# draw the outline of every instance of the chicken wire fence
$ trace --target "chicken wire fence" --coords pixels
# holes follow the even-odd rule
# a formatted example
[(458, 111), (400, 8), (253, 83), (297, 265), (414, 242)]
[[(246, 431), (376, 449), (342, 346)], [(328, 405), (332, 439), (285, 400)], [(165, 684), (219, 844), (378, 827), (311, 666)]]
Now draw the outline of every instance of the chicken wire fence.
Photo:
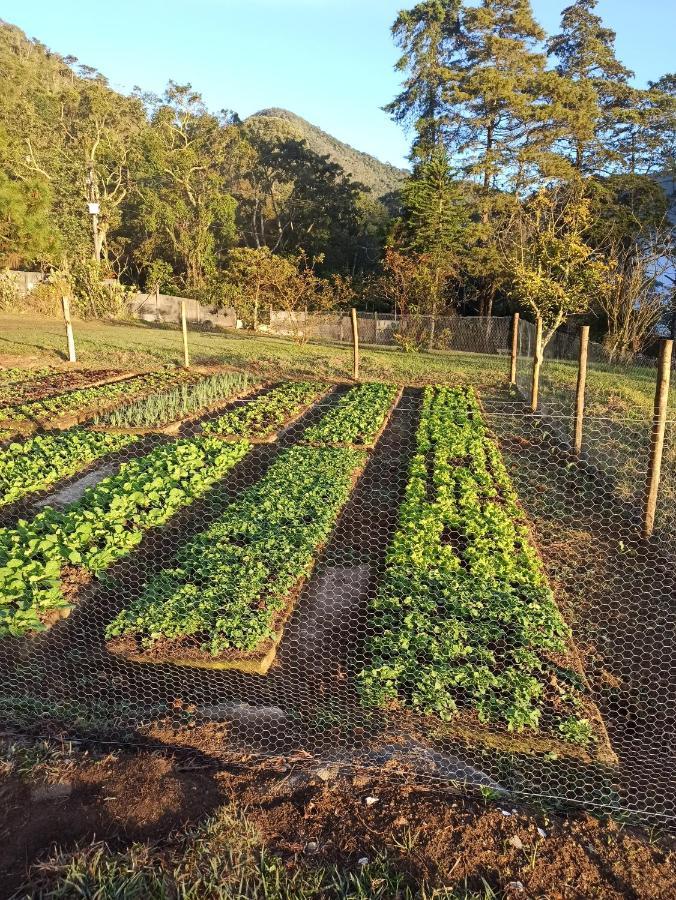
[[(673, 750), (676, 720), (676, 578), (673, 512), (676, 483), (673, 409), (669, 414), (655, 530), (647, 541), (641, 531), (652, 416), (650, 391), (625, 370), (625, 389), (617, 391), (619, 373), (591, 360), (582, 454), (572, 451), (574, 366), (561, 359), (545, 359), (542, 409), (528, 409), (529, 361), (520, 358), (516, 390), (491, 381), (482, 387), (264, 383), (214, 412), (186, 418), (178, 428), (129, 427), (129, 419), (100, 417), (92, 433), (130, 440), (47, 488), (1, 506), (0, 552), (7, 616), (14, 617), (0, 642), (0, 713), (4, 726), (69, 737), (193, 747), (223, 758), (287, 756), (320, 767), (373, 767), (393, 775), (466, 785), (492, 795), (557, 801), (673, 825), (676, 793)], [(509, 361), (493, 354), (506, 373)]]

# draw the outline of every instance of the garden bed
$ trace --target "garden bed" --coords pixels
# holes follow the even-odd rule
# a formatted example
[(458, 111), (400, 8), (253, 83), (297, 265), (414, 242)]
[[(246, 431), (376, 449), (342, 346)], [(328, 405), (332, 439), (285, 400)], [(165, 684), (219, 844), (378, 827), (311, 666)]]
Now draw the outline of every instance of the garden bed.
[(321, 420), (307, 429), (302, 436), (301, 442), (314, 447), (330, 446), (357, 449), (373, 449), (387, 426), (389, 420), (401, 397), (403, 389), (389, 384), (367, 383), (351, 389), (340, 400), (337, 405), (323, 416)]
[(91, 428), (95, 431), (104, 431), (114, 433), (143, 435), (157, 433), (171, 435), (177, 434), (183, 426), (209, 415), (247, 394), (260, 388), (259, 384), (251, 383), (245, 373), (211, 373), (195, 381), (145, 396), (131, 404), (118, 407), (104, 415), (97, 415)]
[(250, 446), (245, 442), (227, 447), (217, 441), (204, 438), (163, 444), (147, 454), (123, 464), (118, 472), (86, 490), (81, 500), (60, 511), (47, 508), (30, 522), (19, 521), (15, 528), (0, 528), (0, 588), (4, 602), (0, 609), (0, 637), (42, 631), (68, 612), (79, 586), (93, 574), (103, 571), (138, 545), (147, 530), (162, 525), (178, 510), (202, 496), (248, 453)]
[(202, 432), (226, 441), (236, 441), (245, 438), (253, 443), (272, 443), (276, 441), (280, 431), (287, 429), (300, 420), (311, 407), (325, 397), (331, 389), (329, 385), (323, 383), (290, 381), (281, 384), (253, 399), (244, 401), (234, 409), (215, 419), (204, 423)]
[(285, 625), (323, 547), (366, 462), (364, 454), (347, 449), (295, 447), (282, 452), (264, 476), (229, 507), (213, 525), (178, 551), (176, 567), (158, 573), (106, 629), (108, 650), (134, 662), (163, 663), (204, 668), (232, 669), (265, 675), (272, 663)]
[(202, 377), (197, 371), (175, 370), (123, 376), (117, 380), (94, 386), (85, 387), (26, 403), (6, 407), (0, 410), (0, 427), (12, 427), (21, 432), (32, 431), (39, 427), (68, 428), (91, 419), (93, 412), (101, 413), (114, 408), (129, 398), (138, 397), (168, 385), (194, 382)]
[(370, 609), (374, 635), (367, 640), (370, 663), (360, 674), (360, 689), (366, 705), (385, 707), (396, 717), (407, 718), (413, 712), (436, 718), (436, 725), (424, 725), (438, 737), (457, 737), (513, 752), (548, 752), (614, 764), (616, 760), (570, 633), (552, 594), (527, 524), (498, 449), (485, 428), (478, 403), (470, 389), (427, 388), (407, 490), (400, 514), (400, 525), (389, 550), (385, 575)]
[(76, 427), (68, 430), (38, 434), (0, 448), (0, 508), (16, 502), (31, 494), (40, 493), (72, 475), (79, 473), (92, 463), (111, 453), (117, 452), (134, 443), (135, 438), (131, 436), (94, 434), (84, 429)]
[(2, 417), (2, 407), (9, 404), (13, 406), (41, 400), (66, 391), (110, 384), (133, 377), (135, 373), (118, 369), (73, 369), (69, 370), (39, 370), (35, 372), (25, 372), (0, 379), (0, 417)]

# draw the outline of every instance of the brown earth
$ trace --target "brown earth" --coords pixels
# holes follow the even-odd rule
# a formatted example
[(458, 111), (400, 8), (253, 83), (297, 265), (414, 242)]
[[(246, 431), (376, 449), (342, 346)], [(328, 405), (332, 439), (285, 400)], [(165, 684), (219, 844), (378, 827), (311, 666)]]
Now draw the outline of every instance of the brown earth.
[(481, 886), (483, 879), (500, 897), (568, 898), (645, 898), (667, 900), (676, 896), (673, 838), (582, 815), (570, 815), (505, 806), (393, 778), (342, 771), (336, 767), (310, 769), (302, 757), (272, 760), (262, 764), (242, 759), (217, 766), (205, 751), (178, 754), (144, 749), (134, 753), (103, 754), (90, 749), (36, 766), (21, 777), (13, 768), (0, 782), (0, 897), (9, 897), (26, 879), (30, 866), (58, 846), (68, 848), (102, 839), (118, 850), (137, 840), (161, 845), (178, 829), (202, 820), (224, 804), (243, 809), (260, 834), (267, 852), (280, 857), (288, 868), (334, 864), (354, 870), (359, 859), (386, 852), (392, 864), (416, 883)]

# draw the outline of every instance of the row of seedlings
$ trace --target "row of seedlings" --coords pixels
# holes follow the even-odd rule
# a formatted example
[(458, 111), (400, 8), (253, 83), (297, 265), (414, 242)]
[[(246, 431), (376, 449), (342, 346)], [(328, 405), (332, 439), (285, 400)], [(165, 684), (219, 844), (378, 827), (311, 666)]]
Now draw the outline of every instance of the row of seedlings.
[(42, 399), (67, 391), (81, 388), (98, 386), (132, 377), (132, 373), (116, 369), (73, 369), (61, 370), (46, 368), (33, 370), (25, 370), (9, 369), (0, 371), (0, 408), (7, 405), (15, 406)]
[(97, 414), (94, 419), (94, 428), (137, 433), (160, 432), (173, 435), (184, 425), (217, 409), (258, 387), (245, 372), (224, 372), (202, 376), (198, 380), (173, 386), (163, 390), (154, 392), (130, 403), (119, 406), (105, 414)]
[(388, 551), (385, 574), (370, 610), (369, 664), (360, 674), (360, 688), (365, 704), (400, 711), (411, 709), (446, 723), (439, 732), (486, 742), (516, 751), (533, 749), (616, 762), (600, 714), (592, 701), (578, 654), (547, 580), (499, 450), (486, 429), (477, 400), (470, 389), (427, 388), (398, 529)]
[(363, 453), (350, 449), (294, 447), (281, 452), (261, 480), (245, 491), (212, 526), (181, 547), (174, 566), (151, 578), (142, 591), (106, 628), (107, 649), (135, 662), (168, 663), (206, 668), (233, 669), (265, 675), (273, 661), (286, 622), (309, 574), (356, 482), (366, 458)]
[(169, 370), (138, 375), (113, 382), (78, 389), (32, 401), (7, 406), (0, 410), (0, 427), (11, 425), (18, 430), (34, 429), (38, 427), (67, 427), (90, 419), (94, 412), (112, 408), (128, 399), (141, 396), (178, 383), (194, 382), (204, 377), (198, 373), (186, 370)]
[(0, 448), (0, 508), (30, 495), (41, 492), (72, 475), (80, 473), (92, 463), (110, 454), (121, 451), (138, 440), (132, 435), (97, 433), (77, 426), (63, 431), (39, 433)]
[(305, 430), (301, 440), (313, 446), (337, 446), (373, 449), (387, 425), (390, 417), (400, 398), (402, 389), (390, 384), (374, 383), (365, 383), (349, 390), (329, 412), (316, 424)]
[(102, 571), (137, 547), (147, 530), (162, 525), (177, 511), (203, 496), (251, 450), (247, 442), (228, 445), (214, 439), (196, 438), (163, 444), (146, 454), (122, 464), (117, 472), (85, 491), (81, 499), (60, 511), (47, 507), (30, 521), (20, 520), (15, 526), (0, 529), (0, 636), (16, 636), (43, 630), (70, 612), (76, 590), (93, 575)]
[[(212, 526), (186, 544), (177, 555), (175, 566), (152, 577), (140, 594), (106, 627), (108, 650), (136, 662), (163, 663), (265, 674), (272, 664), (287, 620), (367, 461), (367, 453), (352, 446), (309, 446), (300, 444), (281, 452), (262, 479), (242, 494)], [(383, 385), (364, 385), (350, 391), (336, 407), (351, 413), (342, 417), (343, 433), (336, 431), (333, 409), (318, 424), (330, 423), (324, 437), (341, 444), (373, 444), (399, 393), (397, 389)], [(290, 395), (303, 409), (322, 386), (299, 383), (284, 385), (216, 421), (216, 433), (228, 436), (264, 437), (270, 425), (288, 422)]]
[(252, 399), (244, 401), (235, 408), (216, 418), (204, 423), (202, 427), (203, 433), (213, 435), (226, 440), (238, 440), (244, 437), (254, 442), (273, 442), (280, 430), (290, 426), (303, 416), (311, 406), (319, 401), (327, 392), (330, 386), (322, 383), (298, 381), (283, 382), (271, 390)]
[(181, 424), (229, 402), (252, 387), (247, 374), (236, 372), (207, 375), (194, 381), (150, 394), (105, 414), (95, 416), (95, 427), (90, 430), (75, 426), (65, 430), (35, 434), (0, 448), (0, 507), (45, 490), (66, 478), (83, 472), (93, 463), (134, 443), (136, 433), (175, 432)]

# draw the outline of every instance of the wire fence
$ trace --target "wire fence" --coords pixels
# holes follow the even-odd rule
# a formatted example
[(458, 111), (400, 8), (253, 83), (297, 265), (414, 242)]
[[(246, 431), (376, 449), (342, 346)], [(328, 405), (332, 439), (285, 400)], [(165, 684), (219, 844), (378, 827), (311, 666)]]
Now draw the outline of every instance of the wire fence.
[(183, 374), (180, 399), (162, 400), (165, 383), (127, 399), (118, 392), (110, 421), (97, 398), (97, 424), (84, 403), (79, 426), (61, 431), (58, 409), (20, 411), (37, 430), (16, 445), (0, 444), (7, 472), (0, 477), (0, 592), (0, 717), (5, 727), (85, 738), (191, 746), (223, 757), (290, 756), (316, 766), (375, 767), (398, 775), (464, 785), (489, 794), (566, 803), (673, 825), (676, 795), (673, 749), (676, 729), (675, 416), (668, 410), (655, 528), (648, 540), (642, 532), (657, 368), (651, 360), (623, 367), (590, 353), (582, 452), (574, 452), (576, 339), (561, 337), (545, 351), (540, 409), (529, 409), (532, 326), (521, 323), (516, 387), (508, 387), (511, 321), (435, 323), (435, 339), (472, 371), (472, 354), (489, 355), (506, 378), (472, 390), (453, 378), (447, 386), (251, 381), (195, 387), (205, 376)]

